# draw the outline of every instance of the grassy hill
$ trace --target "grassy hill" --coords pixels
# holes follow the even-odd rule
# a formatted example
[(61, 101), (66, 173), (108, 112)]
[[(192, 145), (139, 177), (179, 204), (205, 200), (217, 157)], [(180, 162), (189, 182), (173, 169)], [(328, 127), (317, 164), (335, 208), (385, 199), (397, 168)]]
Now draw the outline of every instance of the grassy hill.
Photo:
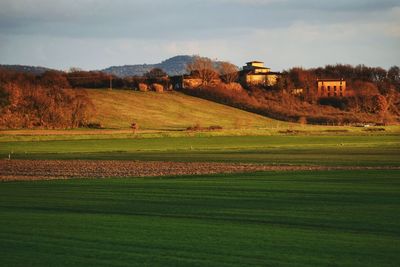
[(97, 113), (93, 121), (100, 122), (105, 128), (128, 128), (133, 120), (139, 124), (140, 129), (153, 130), (175, 130), (184, 129), (199, 123), (203, 127), (207, 127), (213, 125), (217, 125), (221, 126), (225, 129), (246, 128), (256, 128), (276, 126), (285, 124), (287, 123), (278, 121), (230, 107), (205, 100), (189, 96), (176, 92), (157, 93), (153, 92), (141, 92), (120, 90), (91, 89), (87, 91), (95, 106)]

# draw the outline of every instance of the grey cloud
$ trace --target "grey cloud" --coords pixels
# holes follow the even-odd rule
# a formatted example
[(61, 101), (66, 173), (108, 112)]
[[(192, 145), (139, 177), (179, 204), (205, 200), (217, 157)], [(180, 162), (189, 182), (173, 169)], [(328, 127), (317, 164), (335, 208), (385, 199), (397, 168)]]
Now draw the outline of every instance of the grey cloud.
[[(366, 0), (337, 0), (333, 1), (297, 0), (133, 0), (0, 0), (0, 61), (11, 63), (30, 63), (23, 61), (31, 59), (33, 63), (52, 66), (56, 64), (63, 66), (73, 65), (74, 60), (80, 65), (89, 67), (145, 62), (155, 62), (169, 56), (184, 53), (203, 54), (215, 57), (219, 55), (238, 64), (250, 57), (270, 57), (269, 52), (281, 53), (281, 58), (273, 55), (278, 67), (285, 66), (291, 60), (311, 65), (317, 61), (319, 65), (322, 57), (313, 55), (311, 51), (324, 51), (331, 48), (330, 54), (337, 54), (354, 62), (362, 60), (362, 51), (377, 64), (383, 64), (383, 59), (387, 59), (385, 53), (393, 53), (394, 44), (399, 44), (399, 23), (392, 11), (400, 8), (399, 0), (387, 0), (378, 1)], [(327, 36), (323, 32), (330, 30), (337, 38), (324, 43)], [(358, 49), (362, 42), (374, 43), (370, 48)], [(96, 54), (110, 54), (105, 58), (97, 58)], [(326, 57), (327, 63), (332, 63), (332, 57)], [(345, 30), (352, 33), (347, 35), (341, 34)], [(372, 27), (360, 27), (371, 23)], [(363, 35), (368, 35), (369, 39), (365, 40)], [(284, 55), (290, 58), (283, 61)], [(378, 40), (376, 44), (370, 40)], [(260, 38), (256, 33), (262, 33)], [(298, 43), (304, 37), (303, 42)]]
[(389, 9), (400, 5), (399, 1), (395, 0), (350, 0), (352, 1), (346, 0), (325, 1), (321, 0), (301, 0), (303, 1), (295, 0), (216, 0), (225, 4), (233, 3), (240, 4), (243, 6), (254, 6), (258, 7), (263, 6), (268, 6), (268, 8), (277, 9), (283, 8), (286, 9), (293, 9), (320, 10), (334, 12), (338, 11), (365, 12)]
[(361, 0), (345, 1), (341, 0), (329, 1), (306, 0), (302, 1), (286, 0), (224, 0), (184, 1), (180, 0), (168, 1), (157, 0), (149, 1), (100, 0), (96, 1), (92, 0), (69, 1), (61, 0), (57, 1), (41, 0), (34, 1), (24, 0), (5, 0), (0, 3), (0, 33), (15, 34), (24, 34), (79, 37), (88, 36), (103, 38), (124, 37), (151, 38), (206, 38), (211, 36), (215, 37), (222, 34), (226, 31), (238, 31), (248, 28), (265, 28), (286, 27), (299, 20), (325, 24), (337, 21), (346, 21), (366, 18), (363, 12), (371, 10), (383, 10), (395, 6), (395, 1), (390, 0), (378, 1)]

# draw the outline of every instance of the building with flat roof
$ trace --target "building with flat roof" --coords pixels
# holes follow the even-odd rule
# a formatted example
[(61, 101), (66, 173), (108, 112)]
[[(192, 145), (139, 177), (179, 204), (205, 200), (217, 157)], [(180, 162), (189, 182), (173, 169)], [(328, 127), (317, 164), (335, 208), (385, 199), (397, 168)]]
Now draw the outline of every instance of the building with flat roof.
[(280, 73), (275, 72), (271, 72), (270, 68), (264, 67), (264, 62), (258, 61), (251, 61), (246, 63), (246, 64), (242, 69), (239, 76), (241, 83), (245, 86), (270, 86), (275, 85), (278, 77), (279, 77)]
[(346, 95), (346, 81), (343, 79), (318, 79), (317, 82), (317, 96), (320, 97), (345, 97)]

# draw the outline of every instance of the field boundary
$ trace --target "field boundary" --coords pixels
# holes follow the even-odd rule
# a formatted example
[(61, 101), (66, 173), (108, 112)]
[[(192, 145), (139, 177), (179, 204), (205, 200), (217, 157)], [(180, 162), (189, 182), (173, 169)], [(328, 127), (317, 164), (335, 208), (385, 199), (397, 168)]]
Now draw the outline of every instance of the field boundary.
[(400, 170), (400, 166), (328, 166), (300, 165), (273, 165), (238, 163), (198, 162), (179, 162), (157, 161), (137, 161), (115, 160), (0, 160), (0, 181), (18, 181), (41, 180), (84, 178), (109, 178), (118, 177), (122, 178), (135, 177), (152, 177), (190, 175), (221, 174), (232, 173), (242, 173), (266, 171), (295, 171), (350, 170)]

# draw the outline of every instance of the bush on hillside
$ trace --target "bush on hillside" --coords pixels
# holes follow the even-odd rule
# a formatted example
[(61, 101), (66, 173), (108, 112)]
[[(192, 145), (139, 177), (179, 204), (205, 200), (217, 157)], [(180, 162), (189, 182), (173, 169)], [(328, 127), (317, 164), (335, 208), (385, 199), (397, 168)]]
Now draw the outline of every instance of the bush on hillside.
[(135, 131), (139, 130), (139, 126), (137, 122), (132, 122), (130, 126), (130, 128), (134, 131), (132, 132), (137, 132)]
[(156, 91), (154, 92), (159, 92), (159, 93), (164, 91), (164, 89), (163, 85), (157, 83), (153, 83), (151, 86), (152, 90)]
[(216, 86), (205, 86), (195, 90), (183, 90), (185, 93), (217, 102), (270, 117), (281, 120), (296, 122), (305, 119), (308, 123), (315, 124), (320, 124), (339, 125), (356, 123), (361, 122), (381, 122), (381, 118), (376, 114), (340, 110), (331, 106), (315, 105), (301, 100), (293, 95), (278, 91), (270, 91), (254, 88), (251, 90), (236, 91), (226, 90), (222, 87)]
[(222, 130), (223, 128), (223, 127), (218, 125), (214, 125), (207, 127), (203, 127), (199, 124), (195, 124), (194, 126), (187, 127), (186, 130), (189, 131), (211, 131)]
[(144, 83), (139, 83), (138, 86), (139, 91), (143, 92), (147, 92), (148, 90), (148, 85)]
[(4, 86), (4, 89), (7, 94), (7, 104), (1, 109), (0, 118), (0, 128), (55, 128), (71, 128), (82, 127), (87, 125), (94, 111), (94, 108), (86, 92), (81, 90), (50, 88), (46, 88), (39, 85), (35, 85), (27, 83), (9, 83)]
[(97, 122), (90, 122), (85, 125), (84, 126), (91, 129), (102, 129), (104, 128), (102, 124)]

